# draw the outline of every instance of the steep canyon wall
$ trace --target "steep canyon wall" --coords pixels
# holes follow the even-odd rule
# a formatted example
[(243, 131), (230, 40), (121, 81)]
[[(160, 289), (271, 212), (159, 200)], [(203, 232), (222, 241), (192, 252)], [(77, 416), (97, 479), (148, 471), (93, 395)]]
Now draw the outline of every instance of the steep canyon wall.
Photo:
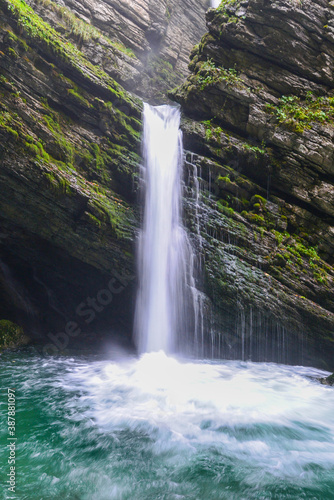
[[(63, 2), (0, 0), (0, 135), (0, 224), (0, 317), (21, 323), (35, 337), (62, 330), (73, 321), (94, 340), (95, 330), (131, 337), (135, 284), (134, 243), (140, 217), (137, 193), (140, 149), (142, 98), (153, 103), (165, 102), (167, 90), (171, 99), (180, 103), (184, 114), (182, 126), (186, 151), (184, 216), (204, 272), (197, 285), (207, 294), (204, 310), (208, 328), (204, 354), (314, 364), (333, 369), (334, 350), (333, 257), (333, 164), (333, 77), (334, 33), (332, 1), (307, 1), (223, 1), (218, 9), (210, 9), (205, 16), (208, 2), (166, 0), (129, 2), (118, 0), (92, 2), (67, 0)], [(113, 277), (119, 293), (104, 292)]]

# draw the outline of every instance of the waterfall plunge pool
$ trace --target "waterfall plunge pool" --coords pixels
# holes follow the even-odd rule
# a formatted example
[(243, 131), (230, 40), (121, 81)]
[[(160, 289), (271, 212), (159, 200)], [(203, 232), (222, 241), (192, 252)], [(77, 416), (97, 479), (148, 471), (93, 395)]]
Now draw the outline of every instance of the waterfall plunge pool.
[[(33, 349), (2, 354), (2, 381), (4, 389), (16, 388), (15, 472), (17, 484), (14, 498), (3, 483), (4, 499), (41, 500), (221, 500), (283, 499), (334, 500), (334, 406), (333, 389), (319, 384), (315, 378), (328, 375), (316, 369), (275, 364), (231, 361), (196, 361), (170, 357), (160, 351), (173, 352), (187, 332), (194, 332), (190, 344), (197, 344), (204, 334), (201, 294), (196, 288), (196, 257), (186, 231), (182, 225), (181, 180), (183, 151), (179, 109), (169, 106), (152, 107), (144, 104), (144, 176), (142, 180), (145, 194), (144, 220), (138, 247), (139, 286), (135, 318), (135, 338), (139, 352), (156, 351), (143, 354), (140, 358), (124, 355), (105, 360), (95, 356), (41, 357)], [(9, 477), (7, 425), (1, 427), (2, 445), (0, 467), (4, 478)], [(7, 401), (1, 400), (2, 422), (7, 421)]]
[[(139, 358), (125, 356), (120, 359), (107, 360), (96, 357), (41, 357), (32, 350), (2, 354), (2, 387), (16, 387), (16, 438), (17, 498), (29, 500), (137, 500), (180, 499), (195, 500), (306, 499), (333, 500), (334, 482), (334, 406), (333, 389), (319, 384), (315, 379), (328, 374), (317, 369), (273, 364), (231, 361), (193, 361), (168, 357), (162, 353), (146, 354)], [(4, 476), (9, 472), (4, 445), (0, 464)], [(6, 428), (1, 426), (2, 442), (7, 440)], [(6, 407), (2, 397), (2, 415), (6, 414)], [(13, 498), (5, 493), (4, 498)]]

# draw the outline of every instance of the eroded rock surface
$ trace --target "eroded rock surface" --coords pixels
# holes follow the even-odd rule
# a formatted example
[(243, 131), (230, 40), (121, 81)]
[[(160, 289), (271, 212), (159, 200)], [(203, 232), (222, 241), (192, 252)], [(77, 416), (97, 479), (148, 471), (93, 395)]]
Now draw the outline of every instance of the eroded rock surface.
[(141, 117), (142, 102), (126, 92), (113, 78), (91, 62), (88, 57), (22, 2), (0, 1), (1, 17), (0, 50), (1, 85), (0, 121), (1, 146), (0, 193), (1, 248), (0, 275), (1, 316), (5, 319), (16, 319), (36, 336), (63, 331), (69, 322), (80, 324), (83, 332), (110, 331), (122, 330), (125, 335), (131, 336), (131, 323), (134, 268), (134, 239), (138, 223), (135, 189), (140, 157)]

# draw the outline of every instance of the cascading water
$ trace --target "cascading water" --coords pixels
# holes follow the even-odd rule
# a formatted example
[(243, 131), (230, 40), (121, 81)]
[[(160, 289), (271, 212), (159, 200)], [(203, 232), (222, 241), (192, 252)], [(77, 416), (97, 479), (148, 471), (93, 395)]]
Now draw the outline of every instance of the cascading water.
[(181, 221), (181, 179), (183, 152), (182, 145), (182, 134), (179, 129), (180, 119), (179, 108), (165, 105), (156, 107), (144, 104), (144, 135), (143, 142), (145, 167), (144, 174), (145, 203), (143, 229), (139, 239), (139, 287), (137, 299), (135, 319), (135, 336), (139, 353), (163, 350), (167, 353), (174, 352), (177, 347), (179, 331), (185, 333), (188, 328), (187, 324), (190, 288), (194, 286), (193, 279), (190, 275), (193, 259), (191, 246)]

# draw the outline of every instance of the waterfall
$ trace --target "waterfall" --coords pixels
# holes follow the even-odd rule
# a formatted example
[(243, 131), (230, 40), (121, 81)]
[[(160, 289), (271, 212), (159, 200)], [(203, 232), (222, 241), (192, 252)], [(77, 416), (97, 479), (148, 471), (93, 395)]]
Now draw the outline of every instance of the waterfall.
[(216, 8), (220, 5), (221, 1), (222, 0), (211, 0), (210, 5), (211, 3), (211, 7)]
[(181, 220), (181, 187), (183, 155), (182, 134), (179, 129), (180, 119), (179, 108), (165, 105), (154, 107), (144, 104), (144, 125), (143, 148), (144, 157), (143, 180), (143, 187), (145, 195), (143, 228), (139, 237), (138, 254), (139, 287), (137, 297), (135, 319), (135, 340), (140, 353), (162, 350), (168, 354), (177, 350), (180, 344), (180, 336), (186, 336), (190, 328), (189, 319), (193, 316), (192, 291), (195, 283), (192, 275), (193, 257), (191, 246)]

